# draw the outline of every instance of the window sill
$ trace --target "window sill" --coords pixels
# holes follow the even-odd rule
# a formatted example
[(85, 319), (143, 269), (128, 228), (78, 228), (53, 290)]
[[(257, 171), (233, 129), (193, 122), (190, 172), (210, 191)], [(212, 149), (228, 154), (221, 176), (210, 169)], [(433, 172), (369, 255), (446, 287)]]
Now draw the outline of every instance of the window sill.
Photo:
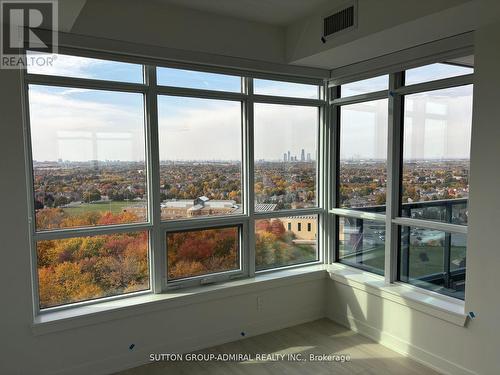
[(218, 284), (201, 286), (157, 294), (148, 294), (87, 305), (63, 310), (42, 313), (35, 318), (32, 327), (33, 335), (41, 335), (100, 323), (193, 304), (290, 285), (296, 283), (321, 279), (328, 275), (332, 280), (400, 304), (459, 326), (464, 326), (467, 320), (467, 316), (464, 311), (464, 302), (410, 285), (399, 283), (386, 285), (383, 277), (342, 264), (337, 263), (329, 265), (318, 264), (259, 274), (254, 278), (235, 280)]
[(161, 310), (170, 309), (197, 303), (265, 290), (313, 280), (321, 279), (325, 277), (326, 266), (322, 264), (305, 266), (261, 274), (255, 277), (231, 281), (218, 284), (208, 285), (171, 291), (160, 294), (148, 294), (108, 301), (57, 311), (43, 312), (36, 317), (32, 325), (32, 331), (34, 335), (41, 335), (100, 323), (113, 320), (125, 318)]
[(342, 264), (336, 263), (327, 266), (327, 270), (331, 279), (335, 281), (366, 292), (384, 299), (401, 304), (410, 308), (462, 327), (467, 323), (467, 315), (464, 309), (464, 301), (443, 295), (407, 284), (401, 283), (396, 283), (387, 285), (383, 277), (352, 267)]

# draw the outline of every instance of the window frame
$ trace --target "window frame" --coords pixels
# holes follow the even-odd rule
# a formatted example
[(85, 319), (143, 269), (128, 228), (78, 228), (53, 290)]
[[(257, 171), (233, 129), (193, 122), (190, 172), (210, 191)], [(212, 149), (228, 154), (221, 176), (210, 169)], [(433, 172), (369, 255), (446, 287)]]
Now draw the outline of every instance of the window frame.
[[(351, 75), (345, 81), (341, 78), (329, 80), (328, 89), (330, 109), (331, 143), (329, 159), (333, 162), (328, 172), (332, 189), (329, 198), (329, 213), (332, 218), (333, 244), (333, 262), (342, 262), (339, 258), (339, 217), (348, 217), (373, 220), (385, 223), (385, 267), (384, 278), (386, 284), (408, 284), (400, 280), (399, 272), (401, 228), (406, 226), (438, 230), (451, 234), (457, 233), (467, 235), (467, 225), (438, 222), (429, 220), (409, 218), (402, 216), (402, 180), (403, 158), (404, 122), (404, 97), (407, 95), (469, 85), (473, 84), (474, 73), (467, 74), (423, 82), (405, 86), (404, 79), (406, 69), (432, 64), (451, 58), (463, 57), (472, 54), (471, 50), (433, 55), (419, 61), (419, 65), (411, 64), (403, 64), (396, 70), (380, 70), (375, 74), (360, 73), (358, 79)], [(388, 130), (386, 210), (385, 214), (358, 211), (351, 209), (339, 208), (339, 192), (341, 107), (345, 105), (366, 102), (381, 99), (389, 99), (388, 118)], [(389, 90), (376, 91), (369, 93), (345, 97), (341, 97), (341, 85), (358, 80), (362, 80), (389, 73)], [(426, 291), (437, 295), (442, 296), (435, 292)]]
[[(327, 120), (326, 79), (284, 75), (172, 61), (67, 47), (59, 47), (59, 52), (67, 55), (101, 59), (109, 61), (136, 63), (142, 65), (144, 83), (130, 83), (97, 79), (78, 78), (22, 72), (24, 140), (30, 240), (33, 311), (34, 318), (42, 314), (119, 299), (148, 294), (162, 294), (179, 288), (190, 287), (210, 283), (221, 282), (237, 278), (250, 278), (255, 276), (255, 221), (261, 219), (313, 214), (318, 215), (317, 238), (317, 261), (263, 270), (257, 273), (265, 273), (318, 264), (328, 258), (323, 239), (327, 229), (328, 216), (326, 212), (326, 181), (324, 177), (326, 148)], [(56, 229), (40, 231), (36, 229), (34, 204), (33, 163), (31, 144), (29, 103), (28, 90), (29, 85), (45, 85), (49, 86), (139, 93), (143, 95), (146, 151), (145, 159), (147, 171), (147, 197), (148, 217), (146, 222), (93, 227)], [(158, 100), (159, 95), (240, 101), (241, 105), (242, 149), (242, 209), (242, 214), (162, 221), (161, 217)], [(41, 240), (70, 238), (80, 236), (106, 234), (140, 230), (149, 231), (149, 248), (148, 253), (150, 289), (142, 291), (40, 309), (36, 242)], [(314, 107), (318, 108), (316, 164), (316, 206), (312, 208), (283, 210), (270, 212), (254, 212), (254, 135), (254, 103), (281, 104)], [(240, 226), (240, 269), (191, 277), (177, 280), (167, 280), (167, 233), (192, 229), (208, 229), (226, 226)], [(237, 75), (241, 77), (241, 92), (234, 92), (159, 85), (157, 81), (157, 67), (185, 69), (211, 73)], [(318, 99), (275, 96), (253, 94), (253, 80), (259, 78), (287, 82), (318, 85)]]

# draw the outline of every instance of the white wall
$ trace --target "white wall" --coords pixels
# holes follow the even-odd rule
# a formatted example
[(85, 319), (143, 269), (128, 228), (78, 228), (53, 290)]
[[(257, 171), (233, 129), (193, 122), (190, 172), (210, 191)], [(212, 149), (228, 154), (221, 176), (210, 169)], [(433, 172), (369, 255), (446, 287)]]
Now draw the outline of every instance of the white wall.
[(110, 0), (88, 0), (70, 32), (77, 34), (152, 45), (238, 57), (281, 63), (285, 63), (285, 30), (281, 27), (235, 19), (230, 17), (205, 13), (194, 10), (163, 4), (158, 1)]
[(329, 280), (327, 315), (333, 319), (369, 335), (396, 350), (406, 352), (453, 375), (471, 373), (494, 375), (500, 374), (500, 292), (500, 242), (498, 234), (500, 226), (500, 172), (500, 68), (500, 4), (496, 1), (484, 0), (480, 2), (480, 24), (475, 33), (475, 62), (474, 110), (472, 131), (468, 250), (467, 259), (466, 312), (472, 311), (478, 316), (464, 328), (413, 310), (401, 305)]
[(346, 65), (380, 56), (446, 37), (473, 30), (476, 24), (475, 9), (475, 0), (440, 0), (426, 1), (394, 0), (358, 0), (358, 25), (356, 29), (328, 39), (326, 43), (321, 43), (322, 27), (322, 17), (327, 15), (342, 1), (327, 4), (315, 14), (295, 22), (287, 28), (286, 39), (286, 45), (287, 61), (292, 64), (311, 66), (333, 69)]

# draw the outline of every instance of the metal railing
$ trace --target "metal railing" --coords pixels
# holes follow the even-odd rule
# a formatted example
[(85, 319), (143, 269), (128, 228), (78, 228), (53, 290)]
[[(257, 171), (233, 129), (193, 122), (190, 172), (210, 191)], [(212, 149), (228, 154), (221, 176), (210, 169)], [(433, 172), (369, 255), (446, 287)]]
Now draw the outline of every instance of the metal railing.
[[(461, 263), (452, 269), (452, 237), (453, 233), (448, 232), (444, 232), (444, 239), (442, 243), (443, 251), (443, 268), (441, 272), (435, 272), (417, 276), (411, 276), (411, 263), (410, 259), (411, 235), (409, 226), (402, 226), (399, 247), (399, 258), (398, 262), (399, 266), (398, 278), (402, 281), (416, 284), (429, 283), (441, 288), (441, 293), (450, 294), (463, 299), (463, 290), (465, 278), (466, 265), (465, 257)], [(401, 216), (416, 219), (420, 219), (441, 222), (452, 224), (460, 224), (465, 225), (467, 222), (467, 198), (458, 198), (456, 199), (448, 199), (405, 203), (401, 205)], [(357, 209), (365, 212), (380, 214), (384, 214), (386, 210), (386, 206), (373, 206)], [(363, 265), (363, 261), (366, 251), (363, 251), (363, 245), (353, 247), (360, 250), (359, 254), (356, 252), (356, 267)], [(356, 218), (358, 231), (363, 232), (363, 218)], [(372, 272), (380, 273), (380, 270), (374, 270), (370, 267), (366, 266)]]

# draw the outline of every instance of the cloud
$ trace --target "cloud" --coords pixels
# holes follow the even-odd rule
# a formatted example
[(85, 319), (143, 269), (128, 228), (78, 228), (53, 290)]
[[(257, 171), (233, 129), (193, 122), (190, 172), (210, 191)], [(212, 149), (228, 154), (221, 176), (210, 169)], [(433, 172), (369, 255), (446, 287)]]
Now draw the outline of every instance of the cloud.
[(74, 161), (95, 159), (104, 160), (145, 160), (144, 131), (144, 118), (140, 96), (136, 105), (122, 105), (112, 102), (120, 98), (120, 93), (109, 93), (96, 95), (93, 90), (74, 90), (70, 92), (64, 89), (31, 86), (29, 91), (31, 132), (33, 155), (34, 160), (44, 161), (61, 159)]
[[(35, 66), (31, 66), (27, 69), (29, 73), (37, 74), (50, 75), (74, 77), (87, 78), (95, 78), (95, 73), (93, 73), (93, 69), (100, 66), (106, 65), (108, 62), (102, 60), (66, 55), (62, 55), (58, 54), (54, 60), (52, 65)], [(35, 56), (40, 54), (34, 52), (28, 52), (27, 56)]]

